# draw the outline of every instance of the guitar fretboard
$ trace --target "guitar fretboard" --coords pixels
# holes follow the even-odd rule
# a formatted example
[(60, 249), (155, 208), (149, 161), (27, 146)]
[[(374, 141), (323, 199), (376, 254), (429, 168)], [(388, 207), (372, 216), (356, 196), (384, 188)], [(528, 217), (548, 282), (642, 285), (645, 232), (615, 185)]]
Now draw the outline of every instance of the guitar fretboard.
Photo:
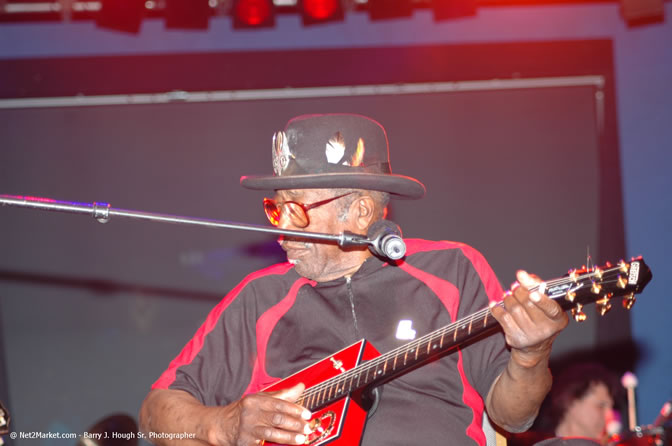
[[(490, 308), (485, 308), (468, 316), (399, 347), (310, 388), (305, 390), (298, 403), (312, 411), (320, 409), (349, 394), (366, 387), (375, 387), (438, 357), (466, 342), (496, 329), (499, 325), (492, 315)], [(595, 284), (599, 281), (600, 286), (614, 291), (619, 289), (626, 271), (622, 265), (604, 270), (595, 269), (584, 274), (570, 273), (569, 276), (545, 282), (543, 291), (551, 298), (556, 299), (564, 297), (569, 293), (580, 295), (583, 301), (596, 301), (599, 297), (600, 291), (596, 292)], [(562, 299), (558, 301), (565, 310), (575, 304)], [(536, 291), (540, 288), (536, 286), (529, 291)], [(504, 305), (501, 301), (493, 305)]]
[(312, 411), (325, 406), (355, 391), (368, 386), (379, 385), (452, 349), (464, 342), (468, 339), (482, 334), (499, 325), (492, 316), (488, 307), (463, 319), (419, 338), (378, 357), (308, 389), (304, 393), (299, 403)]

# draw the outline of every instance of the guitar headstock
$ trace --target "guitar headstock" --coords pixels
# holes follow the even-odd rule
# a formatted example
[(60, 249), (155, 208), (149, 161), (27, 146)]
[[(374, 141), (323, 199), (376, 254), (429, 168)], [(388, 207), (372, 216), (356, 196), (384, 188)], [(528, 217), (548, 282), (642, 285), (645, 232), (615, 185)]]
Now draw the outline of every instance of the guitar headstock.
[(636, 300), (635, 295), (640, 293), (652, 278), (651, 270), (644, 262), (642, 257), (634, 258), (629, 262), (621, 261), (616, 265), (608, 263), (600, 267), (573, 269), (563, 278), (549, 281), (545, 283), (544, 291), (550, 297), (554, 299), (566, 310), (571, 309), (574, 319), (578, 322), (584, 321), (586, 316), (582, 309), (585, 304), (596, 303), (599, 312), (602, 316), (611, 309), (613, 298), (623, 297), (622, 304), (628, 310), (633, 306)]

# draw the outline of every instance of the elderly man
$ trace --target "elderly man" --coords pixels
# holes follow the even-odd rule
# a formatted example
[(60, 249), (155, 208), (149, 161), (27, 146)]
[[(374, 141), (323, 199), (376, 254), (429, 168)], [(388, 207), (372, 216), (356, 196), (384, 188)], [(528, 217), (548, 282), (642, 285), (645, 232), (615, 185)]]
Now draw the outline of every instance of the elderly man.
[[(482, 309), (501, 324), (503, 332), (470, 342), (382, 385), (360, 439), (359, 434), (343, 433), (330, 437), (337, 444), (385, 445), (486, 444), (482, 423), (484, 410), (492, 421), (510, 432), (528, 429), (552, 383), (548, 363), (553, 338), (567, 325), (567, 316), (555, 302), (537, 292), (528, 292), (539, 281), (522, 271), (518, 273), (519, 286), (505, 295), (485, 259), (476, 250), (460, 243), (408, 240), (405, 258), (392, 262), (379, 258), (364, 248), (342, 248), (335, 244), (315, 242), (297, 237), (282, 237), (280, 243), (289, 261), (249, 275), (214, 308), (203, 325), (153, 386), (142, 406), (140, 418), (144, 432), (189, 433), (195, 443), (209, 443), (215, 445), (322, 444), (314, 430), (332, 427), (313, 422), (302, 395), (307, 384), (302, 382), (272, 391), (264, 391), (268, 385), (304, 369), (363, 338), (384, 353)], [(273, 137), (273, 176), (242, 177), (241, 185), (254, 189), (275, 190), (275, 198), (263, 200), (268, 219), (280, 228), (335, 234), (347, 231), (361, 235), (385, 215), (388, 198), (421, 198), (426, 188), (415, 179), (390, 173), (387, 136), (382, 126), (368, 117), (346, 114), (299, 116)], [(162, 435), (154, 442), (170, 444), (170, 435)]]

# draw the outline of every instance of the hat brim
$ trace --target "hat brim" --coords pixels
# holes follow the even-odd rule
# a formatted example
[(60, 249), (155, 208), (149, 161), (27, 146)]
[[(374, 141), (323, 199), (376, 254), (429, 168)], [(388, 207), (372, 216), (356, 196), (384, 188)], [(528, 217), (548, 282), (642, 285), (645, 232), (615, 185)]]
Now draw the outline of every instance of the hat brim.
[(392, 174), (356, 173), (323, 173), (315, 174), (277, 176), (244, 176), (239, 180), (242, 186), (249, 189), (262, 190), (297, 189), (313, 189), (338, 188), (376, 190), (390, 193), (391, 197), (398, 198), (418, 199), (423, 197), (426, 190), (424, 185), (419, 181), (410, 177)]

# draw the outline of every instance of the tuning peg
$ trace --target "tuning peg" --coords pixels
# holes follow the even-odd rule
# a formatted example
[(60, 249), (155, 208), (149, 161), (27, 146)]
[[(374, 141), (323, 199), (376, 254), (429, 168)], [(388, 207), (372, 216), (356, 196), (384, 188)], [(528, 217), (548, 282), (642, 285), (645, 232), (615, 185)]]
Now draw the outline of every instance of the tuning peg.
[(601, 290), (601, 286), (600, 284), (596, 282), (592, 282), (591, 291), (592, 293), (596, 294), (600, 294)]
[(603, 316), (610, 310), (612, 306), (610, 302), (610, 300), (613, 295), (612, 293), (609, 293), (604, 295), (601, 299), (596, 301), (597, 307), (599, 311), (601, 316)]
[(570, 290), (565, 294), (565, 300), (566, 300), (570, 302), (574, 302), (574, 300), (576, 297), (576, 293)]
[(627, 274), (629, 269), (629, 264), (628, 264), (623, 260), (621, 260), (618, 265), (619, 266), (619, 270), (624, 273)]
[(603, 272), (600, 268), (596, 267), (595, 266), (593, 273), (594, 276), (601, 280), (603, 276)]
[(583, 307), (581, 304), (577, 303), (575, 309), (574, 307), (571, 311), (573, 316), (576, 322), (582, 322), (586, 320), (587, 318), (586, 314), (582, 311), (582, 307)]
[(623, 298), (622, 303), (624, 308), (628, 310), (630, 310), (635, 303), (636, 302), (636, 298), (633, 291), (633, 293), (626, 294)]
[(622, 289), (625, 289), (627, 285), (627, 279), (620, 275), (618, 275), (617, 280), (617, 286)]
[(578, 272), (576, 269), (573, 269), (569, 271), (569, 276), (572, 281), (576, 283), (578, 282), (579, 273)]

